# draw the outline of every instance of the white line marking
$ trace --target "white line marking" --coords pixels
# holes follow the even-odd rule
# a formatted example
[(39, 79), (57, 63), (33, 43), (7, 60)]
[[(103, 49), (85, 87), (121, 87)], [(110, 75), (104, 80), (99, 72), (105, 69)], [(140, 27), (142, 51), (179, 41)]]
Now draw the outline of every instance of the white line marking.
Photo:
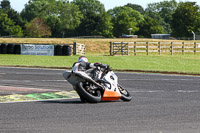
[(4, 67), (0, 66), (0, 68), (11, 68), (16, 69), (20, 69), (24, 70), (22, 69), (27, 70), (53, 70), (51, 71), (60, 70), (62, 71), (63, 70), (69, 70), (67, 69), (61, 69), (47, 68), (28, 68), (28, 66), (26, 67)]
[(2, 81), (6, 81), (4, 82), (11, 81), (16, 82), (20, 81), (27, 82), (34, 82), (32, 81), (39, 82), (66, 82), (66, 80), (0, 80)]
[(141, 81), (139, 80), (146, 81), (155, 81), (159, 80), (164, 81), (180, 81), (178, 80), (183, 81), (191, 81), (195, 79), (120, 79), (118, 80), (127, 81)]
[(200, 91), (196, 90), (179, 90), (176, 92), (183, 93), (196, 93)]
[(158, 93), (163, 92), (165, 91), (155, 90), (143, 91), (138, 91), (140, 90), (136, 91), (130, 91), (128, 92), (139, 93)]
[[(15, 75), (62, 75), (62, 73), (40, 73), (42, 72), (38, 73), (31, 73), (23, 72), (25, 73), (19, 72), (21, 73), (18, 72), (16, 73), (14, 73)], [(13, 73), (8, 73), (9, 74), (13, 74)]]
[(129, 92), (136, 93), (157, 93), (170, 92), (183, 93), (196, 93), (200, 92), (199, 90), (178, 90), (170, 91), (156, 90), (143, 90), (139, 91), (141, 90), (130, 91), (131, 89), (130, 90), (129, 88)]
[(187, 75), (183, 75), (179, 74), (181, 75), (177, 74), (169, 74), (155, 73), (147, 72), (149, 73), (141, 73), (137, 72), (139, 73), (135, 72), (120, 72), (116, 71), (115, 73), (119, 73), (120, 75), (120, 73), (124, 74), (135, 75), (144, 75), (157, 76), (162, 76), (175, 77), (195, 77), (199, 78), (200, 76)]
[(0, 75), (5, 75), (7, 73), (0, 73)]

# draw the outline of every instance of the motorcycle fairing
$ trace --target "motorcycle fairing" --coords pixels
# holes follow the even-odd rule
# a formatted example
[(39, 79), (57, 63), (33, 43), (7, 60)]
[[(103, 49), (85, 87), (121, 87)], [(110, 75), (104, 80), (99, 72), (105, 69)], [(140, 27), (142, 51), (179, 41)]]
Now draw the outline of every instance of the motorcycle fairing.
[(77, 76), (75, 76), (75, 74), (70, 71), (66, 71), (63, 73), (63, 77), (70, 83), (74, 86), (78, 85), (76, 84), (79, 83), (81, 81), (85, 81), (83, 79)]
[(117, 93), (119, 92), (113, 91), (112, 91), (105, 89), (102, 99), (103, 101), (107, 101), (118, 100), (121, 98), (121, 94)]
[(102, 99), (102, 100), (106, 101), (104, 100), (110, 100), (108, 101), (113, 100), (119, 100), (121, 98), (121, 94), (118, 88), (118, 78), (112, 71), (108, 73), (104, 78), (104, 80), (110, 83), (110, 86), (105, 89)]

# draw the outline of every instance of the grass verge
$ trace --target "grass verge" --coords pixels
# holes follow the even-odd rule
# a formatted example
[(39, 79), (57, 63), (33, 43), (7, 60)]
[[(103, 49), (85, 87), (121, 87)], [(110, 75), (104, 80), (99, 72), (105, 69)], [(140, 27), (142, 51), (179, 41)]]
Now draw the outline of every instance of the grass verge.
[[(158, 72), (174, 72), (179, 73), (196, 74), (200, 74), (200, 56), (198, 56), (187, 54), (189, 55), (172, 55), (174, 56), (168, 55), (164, 55), (160, 56), (156, 55), (152, 55), (146, 56), (147, 55), (129, 56), (107, 56), (87, 55), (88, 58), (90, 62), (100, 62), (105, 64), (109, 64), (113, 69), (118, 70), (130, 70), (137, 71)], [(70, 68), (77, 59), (79, 56), (35, 56), (27, 55), (0, 55), (0, 66), (19, 66), (44, 67), (65, 68)]]

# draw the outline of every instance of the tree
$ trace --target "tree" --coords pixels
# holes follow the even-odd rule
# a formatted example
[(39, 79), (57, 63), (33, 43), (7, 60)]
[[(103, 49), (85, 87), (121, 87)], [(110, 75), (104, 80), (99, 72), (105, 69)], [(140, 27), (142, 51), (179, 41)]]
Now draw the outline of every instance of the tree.
[(126, 34), (130, 34), (129, 33), (128, 29), (132, 28), (132, 31), (131, 31), (133, 34), (139, 30), (138, 24), (142, 22), (144, 19), (142, 15), (137, 11), (132, 9), (132, 8), (124, 6), (125, 7), (117, 7), (108, 11), (108, 12), (112, 17), (113, 29), (113, 33), (115, 37), (119, 37), (122, 33)]
[(11, 8), (10, 1), (8, 0), (5, 0), (1, 1), (0, 5), (0, 9), (2, 9), (4, 13), (8, 15), (8, 19), (9, 17), (13, 22), (14, 20), (15, 24), (21, 26), (19, 27), (24, 27), (24, 23), (25, 24), (20, 15), (18, 12)]
[(5, 11), (6, 10), (10, 10), (11, 8), (10, 1), (8, 0), (2, 0), (0, 6), (0, 8), (4, 10)]
[(60, 8), (61, 6), (59, 13), (59, 17), (61, 22), (61, 26), (63, 35), (63, 37), (65, 33), (69, 35), (67, 36), (70, 36), (69, 31), (70, 33), (72, 29), (73, 30), (80, 25), (82, 17), (83, 17), (80, 11), (79, 10), (78, 6), (72, 3), (62, 3), (62, 1), (60, 1)]
[(0, 35), (3, 36), (13, 35), (22, 36), (23, 34), (21, 27), (17, 25), (15, 25), (15, 21), (14, 23), (9, 17), (8, 19), (8, 15), (4, 13), (2, 9), (0, 9)]
[(12, 27), (11, 31), (11, 35), (22, 36), (23, 36), (23, 32), (22, 28), (18, 25), (16, 25)]
[(53, 37), (61, 37), (63, 35), (62, 30), (62, 23), (60, 19), (57, 15), (50, 15), (52, 16), (47, 16), (46, 20), (46, 24), (51, 28), (52, 36)]
[(70, 37), (70, 35), (69, 31), (71, 31), (78, 27), (81, 22), (80, 20), (82, 17), (82, 15), (80, 11), (79, 10), (78, 6), (65, 0), (29, 0), (28, 4), (25, 5), (25, 9), (22, 10), (21, 15), (23, 18), (24, 19), (29, 22), (35, 18), (37, 18), (35, 17), (41, 18), (46, 21), (46, 22), (51, 28), (52, 32), (52, 36), (57, 37), (61, 37), (66, 35), (67, 33)]
[(100, 14), (105, 12), (105, 9), (103, 4), (99, 2), (101, 1), (97, 0), (73, 0), (73, 3), (77, 5), (78, 5), (78, 6), (80, 10), (84, 16), (88, 14), (89, 13)]
[(111, 21), (111, 16), (107, 13), (105, 12), (101, 14), (97, 27), (96, 33), (93, 34), (95, 34), (104, 36), (109, 38), (113, 37), (113, 31), (112, 33), (113, 27), (113, 25)]
[(200, 32), (200, 10), (199, 12), (200, 8), (197, 4), (196, 6), (196, 2), (184, 2), (186, 3), (181, 2), (175, 12), (172, 17), (173, 18), (172, 21), (171, 25), (173, 30), (173, 35), (177, 37), (186, 37), (191, 36), (193, 30), (195, 32)]
[(44, 23), (46, 22), (42, 19), (40, 18), (36, 18), (34, 19), (29, 23), (26, 25), (26, 31), (28, 36), (31, 37), (47, 37), (51, 36), (51, 31), (47, 24)]
[(154, 19), (155, 19), (160, 22), (160, 23), (163, 27), (165, 31), (165, 33), (171, 33), (172, 31), (170, 25), (170, 24), (172, 20), (172, 15), (176, 9), (178, 5), (179, 4), (175, 1), (177, 0), (172, 0), (168, 1), (164, 1), (155, 3), (148, 4), (148, 6), (145, 11), (145, 16), (148, 16)]
[(12, 9), (7, 12), (9, 18), (13, 20), (14, 21), (16, 25), (18, 25), (23, 28), (24, 28), (25, 24), (25, 23), (18, 12)]
[(29, 0), (27, 4), (25, 4), (25, 8), (22, 10), (21, 15), (24, 20), (28, 22), (29, 22), (34, 19), (34, 18), (39, 17), (41, 18), (46, 16), (46, 13), (45, 15), (44, 10), (49, 10), (46, 8), (49, 3), (47, 0)]
[(137, 33), (138, 35), (143, 37), (150, 38), (151, 36), (151, 34), (160, 34), (164, 33), (164, 29), (163, 28), (158, 21), (150, 17), (146, 16), (145, 15), (144, 21), (139, 24), (139, 31)]
[(140, 5), (128, 3), (127, 5), (124, 5), (131, 8), (141, 13), (141, 14), (145, 14), (143, 13), (145, 12), (143, 7)]
[(80, 36), (89, 36), (96, 35), (95, 32), (96, 31), (98, 27), (97, 26), (98, 24), (97, 23), (99, 22), (100, 18), (99, 16), (93, 13), (89, 13), (85, 15), (81, 21), (81, 23), (77, 29), (75, 30), (77, 30), (77, 34)]
[(80, 10), (83, 15), (83, 18), (81, 19), (81, 23), (79, 27), (76, 30), (76, 34), (79, 35), (83, 36), (86, 35), (90, 36), (93, 35), (101, 35), (107, 37), (112, 37), (112, 29), (113, 29), (110, 16), (106, 13), (103, 3), (102, 5), (99, 1), (100, 0), (75, 0), (72, 2), (78, 6)]

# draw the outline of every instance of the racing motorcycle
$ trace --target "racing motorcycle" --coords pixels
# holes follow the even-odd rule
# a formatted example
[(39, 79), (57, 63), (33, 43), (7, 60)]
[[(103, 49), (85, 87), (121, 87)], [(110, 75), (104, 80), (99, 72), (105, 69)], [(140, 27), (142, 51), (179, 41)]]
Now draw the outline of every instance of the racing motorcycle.
[(124, 101), (131, 101), (132, 97), (128, 91), (125, 88), (118, 84), (118, 78), (114, 72), (112, 71), (110, 67), (103, 68), (97, 67), (96, 68), (90, 69), (85, 72), (76, 72), (72, 70), (73, 71), (66, 71), (63, 73), (63, 77), (72, 85), (74, 89), (78, 94), (79, 95), (82, 102), (97, 103), (101, 101), (109, 101), (118, 100), (120, 99)]

